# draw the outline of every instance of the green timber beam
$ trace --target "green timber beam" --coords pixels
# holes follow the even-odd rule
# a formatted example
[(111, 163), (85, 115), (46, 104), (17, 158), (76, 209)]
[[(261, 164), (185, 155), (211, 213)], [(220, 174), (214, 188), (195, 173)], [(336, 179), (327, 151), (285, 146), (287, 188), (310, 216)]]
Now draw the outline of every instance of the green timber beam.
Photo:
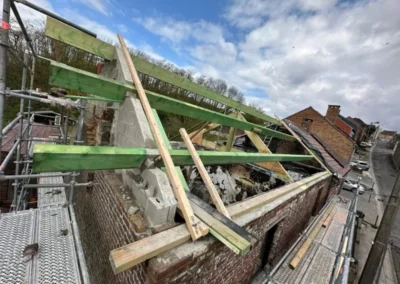
[[(146, 158), (154, 158), (159, 157), (159, 151), (154, 149), (132, 148), (92, 146), (50, 145), (52, 144), (38, 144), (34, 146), (33, 161), (33, 172), (40, 172), (70, 171), (93, 170), (119, 169), (128, 168), (135, 168), (140, 167)], [(267, 154), (236, 152), (198, 151), (199, 156), (205, 165), (222, 164), (253, 163), (275, 161), (298, 161), (311, 160), (313, 156), (303, 155), (273, 154)], [(169, 150), (174, 162), (177, 166), (193, 165), (194, 163), (191, 156), (187, 150)]]
[[(257, 111), (254, 109), (215, 92), (188, 79), (176, 74), (136, 56), (132, 56), (132, 59), (137, 71), (176, 86), (209, 99), (219, 102), (225, 105), (236, 109), (277, 125), (281, 125), (280, 120)], [(47, 18), (45, 33), (48, 37), (61, 41), (70, 45), (107, 59), (110, 60), (115, 59), (115, 47), (110, 44), (89, 36), (86, 34), (74, 28), (47, 16)]]
[(115, 50), (114, 46), (110, 44), (88, 35), (72, 27), (50, 17), (47, 17), (45, 32), (46, 36), (55, 39), (91, 53), (107, 59), (111, 60), (115, 58)]
[[(135, 87), (129, 84), (121, 83), (115, 80), (105, 78), (102, 76), (75, 68), (58, 62), (51, 61), (50, 84), (68, 89), (77, 90), (100, 97), (105, 97), (111, 100), (116, 101), (123, 100), (125, 95), (126, 91), (136, 92)], [(146, 90), (147, 97), (152, 107), (165, 112), (181, 115), (201, 120), (208, 121), (224, 125), (239, 129), (250, 131), (256, 131), (262, 134), (285, 140), (292, 141), (296, 140), (293, 136), (252, 123), (230, 116), (210, 110), (185, 102), (165, 96)]]

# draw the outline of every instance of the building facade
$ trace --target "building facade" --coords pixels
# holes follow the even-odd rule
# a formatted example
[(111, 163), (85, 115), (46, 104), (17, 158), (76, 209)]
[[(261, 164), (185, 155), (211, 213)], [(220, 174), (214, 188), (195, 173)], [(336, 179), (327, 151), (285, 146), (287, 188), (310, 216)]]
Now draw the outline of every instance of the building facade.
[(317, 111), (311, 107), (302, 110), (286, 118), (299, 127), (300, 127), (318, 138), (330, 148), (332, 153), (343, 163), (348, 163), (351, 161), (355, 148), (354, 142), (346, 133), (336, 126), (336, 121), (340, 111), (340, 107), (336, 106), (328, 109), (328, 115), (325, 117)]

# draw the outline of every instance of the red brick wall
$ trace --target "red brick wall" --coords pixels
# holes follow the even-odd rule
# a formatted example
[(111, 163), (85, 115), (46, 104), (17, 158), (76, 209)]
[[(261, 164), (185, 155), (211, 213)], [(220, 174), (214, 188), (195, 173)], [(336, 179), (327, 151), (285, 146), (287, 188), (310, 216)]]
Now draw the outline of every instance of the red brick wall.
[(318, 112), (311, 108), (307, 108), (291, 116), (287, 117), (293, 123), (300, 127), (304, 117), (313, 119), (313, 121), (309, 131), (310, 133), (315, 134), (323, 140), (331, 149), (335, 151), (344, 162), (349, 162), (352, 156), (354, 148), (354, 144), (352, 140), (344, 133), (343, 133), (320, 115)]
[[(154, 284), (169, 283), (192, 283), (205, 283), (209, 284), (213, 283), (217, 284), (224, 283), (250, 283), (252, 279), (260, 268), (260, 258), (262, 246), (266, 233), (272, 226), (278, 223), (269, 257), (269, 263), (274, 266), (299, 236), (308, 223), (310, 219), (318, 194), (318, 190), (323, 190), (320, 196), (326, 196), (326, 191), (331, 178), (325, 180), (320, 182), (302, 194), (297, 196), (261, 217), (246, 225), (245, 227), (257, 240), (251, 252), (246, 256), (238, 256), (222, 244), (216, 240), (199, 254), (195, 256), (190, 253), (183, 256), (178, 253), (166, 253), (149, 261), (148, 270), (150, 278), (150, 283)], [(320, 198), (319, 203), (325, 202), (324, 198)], [(321, 207), (321, 203), (316, 206)]]
[(96, 171), (94, 178), (95, 185), (93, 189), (88, 190), (81, 188), (76, 191), (75, 201), (76, 203), (75, 207), (77, 218), (79, 228), (89, 272), (92, 283), (124, 283), (129, 284), (146, 283), (148, 278), (145, 269), (145, 263), (138, 265), (133, 268), (114, 276), (109, 259), (109, 254), (111, 250), (135, 241), (132, 226), (125, 208), (118, 196), (121, 194), (117, 192), (123, 186), (113, 171)]
[(350, 137), (352, 131), (352, 127), (347, 124), (339, 118), (337, 119), (336, 119), (335, 123), (337, 127), (338, 127)]

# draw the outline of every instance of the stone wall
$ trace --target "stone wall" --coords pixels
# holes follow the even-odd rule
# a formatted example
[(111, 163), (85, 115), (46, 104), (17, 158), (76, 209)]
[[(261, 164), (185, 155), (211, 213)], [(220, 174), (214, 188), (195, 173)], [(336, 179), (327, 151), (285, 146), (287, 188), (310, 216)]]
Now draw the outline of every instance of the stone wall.
[(350, 162), (353, 154), (354, 148), (354, 142), (343, 132), (338, 128), (332, 124), (327, 120), (319, 113), (312, 108), (310, 107), (288, 117), (287, 118), (292, 122), (299, 127), (301, 127), (303, 119), (309, 118), (313, 120), (308, 132), (312, 134), (316, 134), (320, 138), (333, 150), (334, 150), (342, 161), (346, 163)]

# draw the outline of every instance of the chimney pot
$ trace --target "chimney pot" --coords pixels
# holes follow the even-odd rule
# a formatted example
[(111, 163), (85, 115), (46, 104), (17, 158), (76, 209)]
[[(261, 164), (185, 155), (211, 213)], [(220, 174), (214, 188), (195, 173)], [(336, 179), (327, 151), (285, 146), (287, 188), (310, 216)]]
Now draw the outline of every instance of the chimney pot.
[(328, 108), (326, 114), (326, 119), (332, 123), (333, 124), (335, 124), (337, 118), (340, 112), (340, 105), (328, 105)]

